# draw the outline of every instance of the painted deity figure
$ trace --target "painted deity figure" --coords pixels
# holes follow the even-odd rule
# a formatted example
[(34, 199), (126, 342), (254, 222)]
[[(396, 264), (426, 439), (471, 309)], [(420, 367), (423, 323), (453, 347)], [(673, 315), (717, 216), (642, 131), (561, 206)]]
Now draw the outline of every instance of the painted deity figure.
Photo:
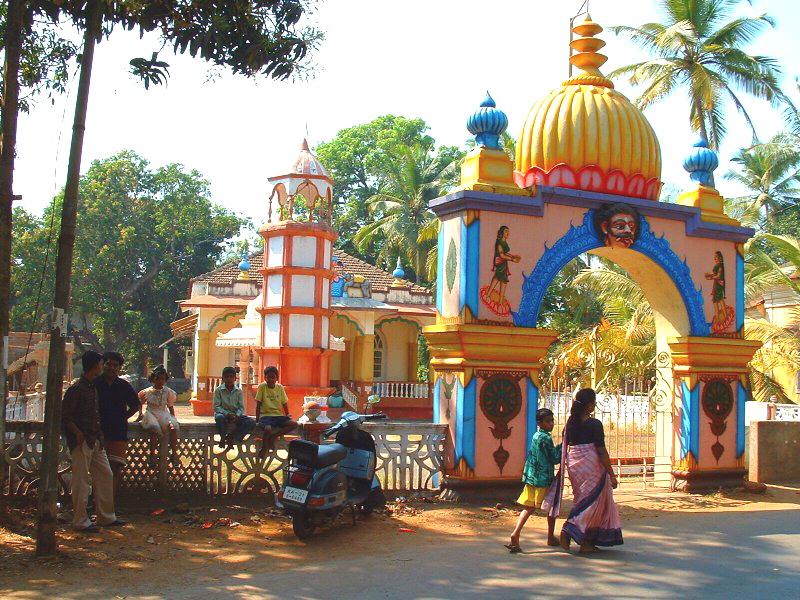
[(595, 228), (598, 236), (605, 246), (615, 248), (630, 248), (638, 238), (639, 232), (639, 214), (635, 208), (625, 203), (615, 203), (599, 207), (595, 214)]
[(508, 241), (510, 231), (508, 226), (503, 225), (499, 228), (495, 243), (492, 269), (493, 275), (490, 285), (481, 290), (481, 297), (485, 305), (496, 314), (500, 316), (509, 316), (511, 307), (505, 297), (505, 290), (510, 278), (509, 262), (519, 263), (521, 256), (511, 253)]
[(721, 251), (715, 251), (714, 256), (715, 263), (711, 272), (705, 274), (705, 278), (712, 281), (712, 290), (711, 295), (715, 310), (715, 314), (712, 320), (712, 333), (720, 333), (726, 330), (733, 321), (734, 311), (732, 307), (728, 307), (725, 302), (725, 274), (723, 257)]
[(346, 282), (344, 275), (344, 270), (342, 262), (337, 259), (334, 262), (334, 269), (336, 273), (331, 283), (331, 293), (332, 297), (343, 297), (344, 285)]
[(343, 296), (350, 297), (348, 290), (353, 287), (361, 290), (362, 297), (366, 298), (370, 298), (370, 282), (362, 275), (354, 275), (348, 273), (344, 275), (346, 281), (343, 286)]

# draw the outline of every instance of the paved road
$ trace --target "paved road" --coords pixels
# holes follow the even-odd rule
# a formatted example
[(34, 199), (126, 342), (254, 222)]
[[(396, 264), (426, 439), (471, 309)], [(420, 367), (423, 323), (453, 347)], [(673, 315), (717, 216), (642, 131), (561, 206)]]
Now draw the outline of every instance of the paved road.
[[(800, 598), (800, 510), (787, 510), (707, 513), (648, 513), (626, 521), (624, 546), (587, 557), (571, 555), (529, 543), (528, 553), (512, 556), (503, 549), (496, 531), (486, 531), (479, 537), (408, 535), (409, 543), (398, 552), (363, 556), (344, 547), (341, 558), (275, 573), (232, 573), (230, 577), (218, 579), (207, 578), (190, 585), (154, 589), (142, 597), (196, 598), (339, 599), (441, 599), (604, 598), (627, 599), (640, 598), (723, 599)], [(145, 590), (116, 591), (127, 598), (138, 597)], [(335, 537), (335, 528), (321, 535)]]

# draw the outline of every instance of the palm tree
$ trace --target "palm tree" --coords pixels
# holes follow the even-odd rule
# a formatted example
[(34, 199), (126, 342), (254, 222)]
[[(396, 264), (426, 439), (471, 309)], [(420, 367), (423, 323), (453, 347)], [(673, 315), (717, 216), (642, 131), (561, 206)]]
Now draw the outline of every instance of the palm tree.
[(361, 228), (353, 239), (360, 247), (366, 247), (379, 236), (383, 236), (385, 242), (378, 256), (379, 260), (388, 261), (394, 256), (400, 256), (408, 266), (412, 267), (419, 282), (431, 274), (425, 269), (429, 250), (435, 245), (435, 235), (432, 240), (424, 235), (435, 221), (435, 217), (428, 207), (430, 201), (445, 194), (453, 184), (458, 160), (444, 162), (434, 153), (433, 145), (418, 145), (410, 146), (397, 146), (392, 160), (388, 161), (379, 192), (368, 200), (370, 211), (375, 220)]
[[(584, 328), (557, 343), (550, 352), (548, 363), (552, 374), (575, 376), (588, 380), (590, 375), (598, 387), (615, 388), (627, 377), (649, 375), (656, 352), (654, 319), (652, 309), (635, 281), (613, 264), (603, 261), (600, 267), (583, 269), (571, 284), (600, 301), (603, 308), (603, 319), (599, 324)], [(800, 321), (800, 309), (796, 309), (787, 327), (779, 327), (765, 317), (745, 317), (744, 338), (762, 341), (762, 346), (755, 354), (750, 364), (750, 386), (755, 399), (763, 401), (774, 397), (780, 402), (794, 402), (774, 375), (778, 371), (793, 373), (800, 371), (800, 337), (797, 332)], [(779, 286), (787, 286), (800, 299), (800, 283), (792, 276), (800, 271), (800, 238), (760, 234), (745, 244), (745, 306), (752, 306), (765, 294)], [(764, 244), (771, 245), (779, 257), (779, 262), (762, 249)]]
[[(757, 400), (766, 400), (774, 396), (781, 402), (793, 402), (774, 375), (777, 370), (792, 373), (800, 372), (800, 337), (797, 332), (800, 321), (800, 309), (795, 308), (786, 327), (776, 326), (766, 314), (761, 317), (745, 317), (745, 338), (760, 340), (763, 344), (751, 361), (750, 378), (753, 395)], [(800, 271), (800, 239), (790, 236), (781, 236), (764, 233), (756, 236), (745, 245), (745, 306), (754, 305), (766, 294), (780, 287), (788, 288), (795, 298), (800, 299), (800, 285), (795, 277)], [(762, 248), (764, 244), (772, 246), (780, 261), (776, 260)]]
[(788, 143), (785, 133), (775, 137), (766, 144), (757, 144), (748, 148), (741, 149), (731, 159), (737, 166), (739, 170), (731, 169), (724, 174), (725, 179), (736, 182), (749, 189), (750, 193), (745, 196), (729, 199), (727, 206), (732, 213), (750, 225), (758, 225), (762, 209), (769, 225), (774, 223), (775, 216), (785, 209), (800, 208), (800, 152), (795, 144)]
[(728, 20), (739, 0), (659, 0), (664, 16), (664, 23), (647, 23), (638, 27), (618, 26), (610, 28), (617, 34), (627, 36), (635, 46), (650, 53), (654, 58), (619, 68), (609, 74), (611, 78), (626, 76), (633, 86), (644, 84), (646, 88), (635, 102), (642, 110), (667, 97), (679, 88), (684, 88), (689, 98), (691, 127), (708, 141), (713, 149), (717, 149), (727, 130), (724, 124), (724, 100), (730, 100), (745, 119), (756, 139), (753, 123), (733, 88), (768, 101), (774, 105), (785, 100), (778, 83), (780, 71), (777, 61), (769, 57), (749, 55), (741, 49), (768, 27), (774, 25), (774, 20), (765, 14), (754, 17), (738, 17)]
[(582, 329), (555, 345), (549, 354), (550, 375), (570, 375), (589, 380), (598, 389), (619, 387), (626, 378), (651, 374), (656, 349), (655, 340), (655, 323), (653, 313), (641, 289), (629, 275), (611, 263), (601, 259), (601, 267), (585, 268), (572, 280), (572, 287), (581, 289), (584, 295), (598, 300), (602, 306), (603, 316), (599, 324)]
[[(505, 152), (510, 157), (512, 161), (515, 160), (516, 152), (516, 139), (507, 131), (505, 131), (500, 134), (499, 141), (499, 148)], [(474, 138), (469, 138), (466, 142), (467, 147), (471, 150), (476, 146), (476, 142)]]

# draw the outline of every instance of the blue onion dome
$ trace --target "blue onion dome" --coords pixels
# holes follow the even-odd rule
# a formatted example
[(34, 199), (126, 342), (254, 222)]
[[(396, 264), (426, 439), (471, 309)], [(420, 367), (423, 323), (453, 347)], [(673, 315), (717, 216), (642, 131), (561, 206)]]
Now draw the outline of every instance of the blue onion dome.
[(703, 185), (713, 186), (713, 171), (718, 167), (719, 163), (717, 154), (709, 148), (708, 142), (701, 136), (694, 144), (691, 153), (683, 160), (683, 167), (689, 174), (692, 181), (695, 181)]
[(393, 277), (397, 279), (403, 279), (405, 276), (405, 272), (401, 264), (401, 260), (399, 255), (397, 259), (396, 267), (392, 273)]
[(251, 269), (251, 265), (247, 257), (246, 249), (242, 251), (242, 260), (238, 265), (239, 271), (248, 271)]
[(477, 145), (489, 148), (499, 149), (499, 137), (506, 129), (508, 125), (508, 118), (504, 112), (496, 108), (496, 103), (487, 91), (485, 99), (481, 102), (480, 106), (467, 120), (467, 130), (474, 135)]

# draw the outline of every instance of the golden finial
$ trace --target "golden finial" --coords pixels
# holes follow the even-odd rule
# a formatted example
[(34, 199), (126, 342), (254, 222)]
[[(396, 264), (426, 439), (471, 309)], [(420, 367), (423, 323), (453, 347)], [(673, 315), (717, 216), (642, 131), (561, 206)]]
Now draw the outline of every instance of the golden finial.
[(607, 60), (606, 56), (597, 52), (606, 45), (604, 41), (594, 37), (604, 30), (600, 25), (592, 21), (587, 11), (584, 21), (574, 26), (572, 31), (580, 37), (570, 41), (570, 49), (576, 53), (570, 55), (570, 63), (582, 71), (582, 73), (565, 81), (564, 85), (576, 84), (581, 85), (595, 85), (614, 89), (613, 83), (602, 74), (599, 69)]

